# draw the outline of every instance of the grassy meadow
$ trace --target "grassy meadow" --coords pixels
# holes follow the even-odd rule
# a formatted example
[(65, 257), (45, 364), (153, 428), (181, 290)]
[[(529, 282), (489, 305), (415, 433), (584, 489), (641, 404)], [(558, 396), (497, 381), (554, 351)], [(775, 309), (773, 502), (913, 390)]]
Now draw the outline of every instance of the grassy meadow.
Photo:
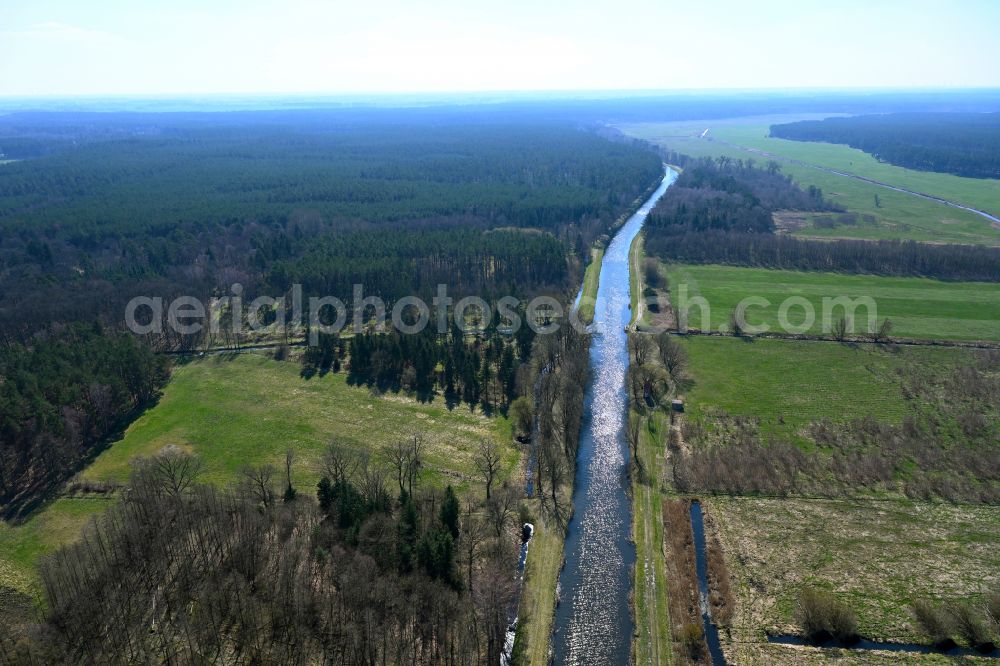
[[(893, 322), (892, 335), (897, 337), (967, 341), (1000, 341), (1000, 284), (989, 283), (949, 282), (920, 278), (905, 278), (732, 267), (713, 265), (688, 265), (670, 264), (667, 271), (672, 303), (676, 308), (681, 303), (679, 291), (686, 284), (688, 299), (701, 295), (710, 305), (711, 330), (717, 331), (728, 325), (731, 312), (741, 299), (752, 296), (765, 298), (772, 304), (763, 308), (755, 305), (746, 309), (747, 324), (769, 326), (771, 331), (779, 332), (779, 305), (787, 298), (793, 296), (805, 298), (813, 305), (816, 315), (813, 325), (804, 333), (822, 334), (822, 299), (844, 296), (851, 298), (870, 297), (876, 302), (879, 323), (887, 317)], [(795, 326), (804, 326), (805, 318), (803, 307), (796, 306), (789, 309), (787, 320)], [(856, 335), (867, 333), (867, 313), (859, 308), (855, 322)], [(701, 328), (702, 315), (699, 307), (691, 307), (688, 327)], [(843, 315), (843, 309), (833, 310), (832, 323)]]
[(691, 336), (683, 340), (689, 356), (688, 373), (693, 379), (684, 396), (687, 419), (708, 419), (714, 410), (723, 409), (731, 415), (760, 417), (760, 431), (792, 437), (811, 422), (826, 418), (837, 423), (870, 415), (882, 420), (898, 422), (908, 411), (896, 371), (908, 363), (944, 370), (970, 357), (971, 351), (965, 349), (918, 347), (883, 348), (872, 345), (849, 345), (829, 342), (759, 339), (751, 341), (728, 337)]
[[(880, 163), (861, 151), (840, 145), (788, 141), (767, 138), (770, 124), (824, 116), (815, 114), (811, 116), (780, 116), (622, 125), (623, 132), (695, 157), (725, 155), (737, 159), (754, 158), (760, 165), (772, 158), (751, 151), (764, 151), (783, 157), (853, 173), (917, 191), (955, 200), (996, 214), (1000, 206), (1000, 182), (915, 171)], [(837, 216), (829, 214), (806, 215), (788, 231), (798, 237), (847, 238), (868, 240), (903, 239), (928, 242), (1000, 245), (1000, 230), (978, 215), (939, 203), (779, 159), (783, 171), (803, 187), (814, 185), (821, 188), (827, 198), (859, 216), (857, 224), (818, 225), (817, 222), (835, 220)], [(705, 129), (710, 129), (707, 138), (700, 138)]]
[[(427, 442), (423, 481), (439, 488), (451, 483), (461, 492), (477, 478), (474, 462), (480, 441), (493, 438), (503, 449), (503, 478), (513, 474), (521, 456), (512, 442), (509, 420), (502, 417), (488, 417), (462, 404), (450, 410), (441, 397), (425, 404), (402, 395), (375, 395), (366, 388), (349, 386), (343, 373), (302, 380), (298, 363), (276, 361), (261, 354), (211, 355), (178, 366), (160, 401), (129, 426), (122, 439), (105, 449), (79, 477), (86, 480), (123, 482), (128, 478), (131, 461), (138, 456), (150, 456), (170, 445), (195, 453), (202, 461), (201, 481), (224, 485), (234, 482), (242, 465), (271, 464), (282, 470), (286, 449), (294, 450), (293, 482), (302, 493), (314, 494), (322, 451), (334, 435), (355, 448), (376, 452), (414, 432), (422, 432)], [(14, 526), (0, 522), (0, 585), (31, 594), (37, 579), (34, 568), (40, 556), (76, 538), (85, 523), (106, 508), (110, 499), (62, 497), (44, 507), (22, 524)]]
[[(918, 598), (942, 602), (979, 602), (1000, 584), (1000, 506), (869, 498), (858, 499), (772, 498), (712, 495), (703, 498), (708, 530), (719, 535), (737, 602), (730, 631), (723, 633), (723, 646), (731, 663), (761, 664), (778, 663), (954, 663), (940, 655), (898, 655), (767, 645), (766, 633), (799, 633), (795, 612), (799, 594), (806, 586), (831, 590), (857, 613), (861, 635), (878, 640), (927, 643), (911, 619), (910, 604)], [(721, 409), (733, 416), (758, 417), (760, 432), (814, 447), (803, 431), (809, 423), (823, 418), (838, 424), (869, 415), (883, 422), (898, 423), (913, 407), (904, 394), (900, 371), (915, 367), (938, 375), (970, 359), (976, 352), (959, 348), (887, 347), (822, 342), (694, 336), (682, 339), (689, 358), (689, 384), (682, 387), (686, 420), (706, 422), (711, 429)], [(963, 663), (980, 663), (977, 658), (963, 658)]]
[(110, 500), (105, 498), (78, 498), (64, 497), (53, 502), (34, 514), (24, 523), (14, 526), (0, 520), (0, 588), (7, 587), (31, 597), (40, 597), (40, 591), (37, 587), (37, 564), (41, 556), (54, 550), (60, 546), (76, 539), (87, 522), (107, 508)]
[(203, 480), (221, 484), (231, 481), (244, 464), (271, 464), (281, 468), (287, 447), (295, 450), (295, 483), (309, 489), (319, 480), (319, 462), (323, 451), (333, 436), (356, 449), (375, 452), (414, 432), (422, 432), (429, 444), (424, 480), (441, 487), (448, 483), (461, 488), (475, 475), (474, 460), (481, 440), (494, 437), (504, 448), (506, 474), (516, 465), (519, 455), (511, 442), (509, 422), (504, 418), (489, 418), (462, 405), (450, 410), (441, 398), (425, 404), (401, 395), (377, 395), (365, 388), (349, 386), (343, 373), (302, 380), (298, 363), (276, 361), (259, 354), (209, 356), (178, 367), (160, 403), (132, 424), (121, 441), (106, 449), (81, 476), (89, 480), (125, 481), (132, 457), (152, 455), (167, 445), (175, 445), (198, 455), (203, 460)]
[[(927, 638), (915, 627), (908, 605), (918, 598), (951, 601), (979, 600), (1000, 585), (1000, 507), (881, 501), (737, 498), (715, 497), (705, 502), (718, 528), (738, 599), (729, 649), (743, 657), (744, 642), (750, 645), (764, 641), (764, 633), (796, 633), (795, 608), (799, 592), (806, 585), (832, 590), (857, 612), (860, 634), (874, 639), (902, 642), (927, 642)], [(914, 655), (913, 663), (926, 663), (923, 655)]]
[(939, 197), (982, 210), (1000, 216), (1000, 181), (993, 179), (966, 178), (950, 174), (908, 169), (880, 161), (863, 151), (841, 144), (794, 141), (769, 137), (769, 124), (723, 125), (713, 132), (719, 139), (745, 147), (771, 153), (779, 156), (846, 172), (917, 192)]

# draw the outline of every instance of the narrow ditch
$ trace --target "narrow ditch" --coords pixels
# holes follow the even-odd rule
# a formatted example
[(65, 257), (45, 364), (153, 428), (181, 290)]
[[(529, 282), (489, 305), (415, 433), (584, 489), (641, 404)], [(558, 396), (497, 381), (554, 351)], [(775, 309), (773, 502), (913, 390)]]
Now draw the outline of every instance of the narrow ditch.
[(709, 651), (710, 661), (713, 666), (726, 666), (727, 662), (721, 647), (718, 627), (712, 619), (709, 601), (708, 569), (704, 523), (700, 502), (693, 499), (690, 504), (690, 515), (694, 538), (696, 572), (699, 589), (699, 595), (704, 635)]
[(925, 645), (910, 643), (882, 642), (863, 639), (851, 644), (832, 641), (817, 644), (801, 636), (784, 634), (766, 637), (769, 643), (788, 645), (813, 647), (819, 649), (868, 650), (874, 650), (903, 653), (936, 654), (951, 656), (971, 656), (993, 658), (1000, 658), (1000, 649), (994, 649), (988, 652), (982, 652), (974, 649), (957, 647), (949, 649), (941, 649)]
[[(854, 643), (849, 644), (833, 641), (818, 643), (813, 642), (804, 637), (790, 634), (768, 635), (768, 643), (784, 645), (812, 647), (817, 649), (872, 650), (902, 653), (935, 654), (950, 656), (971, 656), (991, 658), (1000, 658), (1000, 647), (986, 652), (969, 648), (955, 647), (943, 649), (932, 646), (910, 643), (886, 642), (861, 639)], [(709, 597), (708, 568), (703, 514), (698, 500), (692, 500), (690, 508), (691, 520), (695, 543), (696, 567), (704, 633), (713, 666), (725, 666), (727, 663), (721, 648), (718, 628), (711, 616)]]

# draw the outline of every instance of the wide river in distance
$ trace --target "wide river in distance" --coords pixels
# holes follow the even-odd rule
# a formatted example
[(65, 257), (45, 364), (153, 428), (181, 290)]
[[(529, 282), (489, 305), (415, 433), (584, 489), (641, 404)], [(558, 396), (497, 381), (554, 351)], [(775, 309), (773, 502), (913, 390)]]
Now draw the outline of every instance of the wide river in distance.
[(603, 259), (592, 330), (593, 336), (590, 352), (591, 378), (585, 395), (585, 412), (578, 456), (573, 499), (574, 513), (568, 528), (564, 551), (565, 565), (560, 575), (561, 602), (555, 613), (553, 643), (556, 664), (628, 664), (633, 626), (629, 607), (630, 573), (635, 560), (634, 546), (630, 540), (631, 509), (627, 491), (627, 448), (624, 431), (627, 403), (625, 376), (628, 363), (626, 328), (630, 320), (629, 252), (633, 239), (639, 233), (650, 211), (678, 175), (667, 167), (663, 181), (639, 210), (628, 219), (611, 240)]

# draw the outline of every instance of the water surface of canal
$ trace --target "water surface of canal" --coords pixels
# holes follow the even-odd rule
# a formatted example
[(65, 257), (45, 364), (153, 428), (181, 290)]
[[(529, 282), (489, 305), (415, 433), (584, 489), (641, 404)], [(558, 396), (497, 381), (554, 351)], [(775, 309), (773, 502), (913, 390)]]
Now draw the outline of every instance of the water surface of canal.
[(625, 328), (630, 321), (629, 248), (651, 209), (677, 177), (677, 173), (667, 167), (663, 181), (641, 208), (617, 231), (604, 256), (595, 311), (590, 361), (592, 376), (585, 396), (585, 413), (575, 477), (574, 512), (565, 543), (565, 566), (560, 575), (561, 602), (555, 614), (553, 642), (556, 664), (626, 664), (629, 660), (632, 625), (629, 606), (630, 572), (636, 556), (630, 538), (631, 508), (627, 492), (628, 482), (626, 475), (627, 450), (624, 435), (627, 400), (625, 382), (628, 354)]

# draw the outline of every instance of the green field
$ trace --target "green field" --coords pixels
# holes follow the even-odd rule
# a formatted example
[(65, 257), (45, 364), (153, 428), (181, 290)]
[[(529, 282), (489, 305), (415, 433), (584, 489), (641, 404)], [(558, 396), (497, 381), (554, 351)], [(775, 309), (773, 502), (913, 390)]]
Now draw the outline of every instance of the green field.
[(912, 170), (879, 161), (863, 151), (839, 144), (794, 141), (769, 137), (769, 125), (727, 125), (711, 131), (720, 139), (742, 146), (825, 167), (843, 171), (914, 191), (946, 199), (977, 208), (996, 215), (1000, 215), (1000, 181), (993, 179), (981, 179), (961, 177), (951, 174)]
[(375, 396), (366, 388), (348, 386), (345, 374), (332, 374), (303, 381), (298, 363), (279, 362), (258, 354), (208, 357), (177, 368), (161, 402), (131, 425), (123, 438), (101, 454), (82, 476), (86, 479), (124, 481), (129, 474), (129, 460), (136, 456), (151, 455), (168, 445), (177, 445), (198, 455), (203, 461), (203, 480), (223, 484), (232, 480), (242, 465), (268, 463), (281, 467), (287, 447), (296, 451), (296, 484), (311, 489), (319, 479), (319, 461), (323, 450), (334, 436), (360, 450), (376, 451), (414, 432), (422, 432), (429, 443), (424, 480), (440, 486), (450, 483), (460, 488), (475, 475), (474, 458), (481, 440), (492, 437), (506, 447), (506, 472), (512, 469), (520, 456), (511, 442), (509, 423), (505, 418), (492, 419), (461, 406), (450, 411), (441, 398), (425, 404), (401, 395)]
[[(754, 326), (767, 325), (770, 332), (831, 334), (823, 329), (823, 299), (870, 297), (875, 302), (878, 322), (890, 318), (893, 337), (966, 341), (1000, 341), (1000, 284), (988, 283), (949, 282), (920, 278), (903, 278), (703, 265), (670, 264), (668, 268), (671, 302), (676, 309), (682, 305), (681, 291), (686, 288), (687, 302), (698, 295), (709, 302), (711, 330), (727, 329), (732, 311), (743, 298), (760, 297), (768, 300), (770, 305), (749, 305), (745, 311), (747, 323)], [(784, 320), (796, 328), (785, 332), (779, 323), (780, 305), (792, 296), (807, 299), (816, 315), (812, 326), (803, 331), (807, 323), (804, 305), (790, 305)], [(868, 316), (865, 308), (858, 308), (855, 318), (855, 336), (868, 334)], [(689, 328), (703, 328), (702, 310), (693, 304), (689, 309)], [(829, 323), (833, 324), (845, 313), (842, 307), (830, 309)]]
[[(513, 472), (521, 456), (512, 442), (509, 420), (501, 417), (489, 418), (462, 405), (450, 411), (441, 398), (425, 404), (401, 395), (375, 395), (366, 388), (349, 386), (344, 374), (332, 374), (307, 380), (301, 378), (299, 363), (275, 361), (258, 353), (207, 357), (177, 367), (159, 403), (133, 422), (121, 440), (111, 445), (79, 476), (85, 480), (124, 481), (128, 478), (132, 458), (152, 455), (171, 444), (198, 455), (203, 464), (201, 480), (225, 486), (237, 479), (240, 467), (270, 463), (281, 470), (287, 448), (295, 450), (293, 481), (302, 492), (312, 494), (319, 477), (320, 456), (333, 435), (356, 448), (375, 452), (414, 432), (422, 432), (428, 442), (423, 481), (439, 487), (449, 483), (463, 491), (476, 477), (474, 458), (481, 440), (493, 438), (504, 448), (504, 478)], [(51, 503), (21, 526), (0, 525), (0, 585), (29, 593), (35, 580), (34, 568), (39, 556), (76, 537), (87, 520), (107, 506), (109, 500), (64, 498)]]
[[(695, 157), (725, 155), (738, 159), (754, 158), (761, 165), (772, 158), (751, 151), (764, 151), (781, 157), (841, 170), (920, 192), (943, 197), (997, 214), (1000, 209), (1000, 181), (964, 178), (943, 174), (914, 171), (878, 162), (863, 152), (840, 145), (772, 139), (767, 137), (770, 124), (825, 116), (803, 115), (621, 125), (623, 132)], [(831, 215), (809, 215), (804, 226), (790, 232), (805, 237), (876, 239), (911, 239), (916, 241), (1000, 245), (1000, 231), (979, 215), (849, 178), (778, 160), (783, 172), (791, 176), (803, 187), (818, 186), (831, 201), (862, 217), (857, 224), (819, 228), (815, 223), (818, 218), (831, 219)], [(708, 128), (708, 138), (699, 137)], [(877, 194), (879, 206), (874, 203)]]
[(896, 371), (909, 363), (944, 369), (971, 357), (972, 352), (963, 349), (919, 347), (889, 349), (868, 345), (851, 346), (832, 342), (757, 339), (749, 341), (728, 337), (691, 336), (684, 340), (690, 359), (688, 371), (694, 382), (685, 392), (687, 419), (708, 419), (714, 410), (723, 409), (731, 415), (760, 416), (760, 431), (795, 438), (799, 430), (811, 422), (826, 418), (834, 422), (843, 422), (868, 415), (891, 422), (898, 422), (908, 411)]
[(0, 520), (0, 588), (9, 587), (29, 596), (40, 597), (40, 591), (37, 587), (36, 565), (41, 556), (78, 537), (85, 524), (109, 505), (109, 500), (101, 498), (62, 498), (48, 505), (22, 524), (13, 527)]

